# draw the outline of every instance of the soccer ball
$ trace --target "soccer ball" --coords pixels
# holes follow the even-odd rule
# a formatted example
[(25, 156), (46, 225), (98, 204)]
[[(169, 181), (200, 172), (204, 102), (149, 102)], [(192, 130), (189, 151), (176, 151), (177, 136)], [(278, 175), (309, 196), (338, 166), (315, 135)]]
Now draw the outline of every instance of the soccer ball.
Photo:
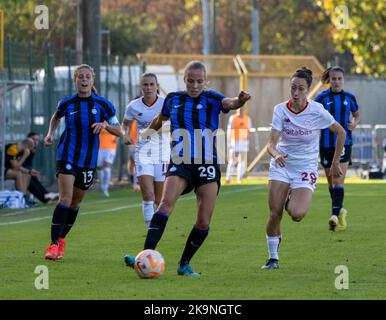
[(164, 272), (165, 264), (164, 258), (162, 256), (158, 251), (149, 249), (147, 249), (140, 252), (135, 258), (135, 264), (134, 269), (140, 278), (144, 278), (148, 279), (153, 278), (157, 278)]

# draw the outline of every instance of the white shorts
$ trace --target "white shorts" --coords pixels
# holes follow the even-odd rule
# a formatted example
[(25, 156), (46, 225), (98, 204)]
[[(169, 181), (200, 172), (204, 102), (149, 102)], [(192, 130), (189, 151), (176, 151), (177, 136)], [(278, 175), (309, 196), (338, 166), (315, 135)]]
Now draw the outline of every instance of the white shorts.
[(276, 164), (275, 160), (271, 159), (269, 171), (269, 181), (273, 180), (280, 181), (290, 184), (290, 189), (305, 188), (309, 188), (313, 193), (318, 177), (318, 166), (317, 162), (313, 163), (301, 163), (291, 164), (287, 162), (284, 167), (280, 167), (280, 166)]
[(104, 163), (114, 164), (114, 161), (116, 153), (116, 150), (112, 149), (99, 149), (98, 155), (97, 166), (98, 167), (103, 167)]
[(155, 164), (150, 164), (136, 163), (137, 176), (140, 177), (138, 176), (148, 175), (154, 177), (154, 181), (158, 182), (162, 182), (165, 181), (168, 164), (167, 163)]
[(232, 140), (230, 145), (231, 151), (236, 152), (248, 152), (249, 148), (249, 141), (247, 140), (237, 140), (239, 141)]

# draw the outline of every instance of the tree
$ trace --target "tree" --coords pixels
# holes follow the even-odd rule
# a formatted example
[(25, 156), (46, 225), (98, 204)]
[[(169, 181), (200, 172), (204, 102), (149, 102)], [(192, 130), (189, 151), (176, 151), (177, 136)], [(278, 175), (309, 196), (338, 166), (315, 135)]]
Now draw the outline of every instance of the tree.
[(343, 6), (341, 1), (337, 0), (326, 0), (324, 1), (317, 1), (318, 5), (320, 6), (330, 15), (332, 23), (330, 30), (331, 35), (336, 47), (337, 51), (341, 53), (348, 52), (352, 53), (356, 64), (354, 72), (370, 75), (376, 77), (386, 77), (386, 49), (385, 45), (386, 33), (385, 25), (386, 21), (386, 2), (383, 0), (363, 0), (359, 1), (353, 0), (346, 0)]

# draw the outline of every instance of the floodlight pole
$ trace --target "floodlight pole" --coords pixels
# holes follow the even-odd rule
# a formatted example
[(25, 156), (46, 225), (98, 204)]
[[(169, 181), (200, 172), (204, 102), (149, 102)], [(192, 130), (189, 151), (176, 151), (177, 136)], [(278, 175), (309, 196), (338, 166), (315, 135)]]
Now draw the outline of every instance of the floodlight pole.
[(6, 103), (6, 89), (7, 85), (4, 81), (2, 88), (0, 91), (2, 94), (0, 113), (0, 124), (1, 122), (0, 131), (0, 141), (2, 149), (1, 156), (1, 188), (0, 190), (4, 190), (5, 180), (5, 129), (6, 125), (5, 121)]
[(256, 55), (260, 54), (259, 33), (259, 15), (258, 4), (258, 0), (253, 0), (252, 19), (252, 46), (253, 44), (252, 52), (255, 56)]
[(202, 4), (203, 22), (203, 32), (204, 36), (203, 53), (204, 55), (208, 55), (210, 52), (210, 36), (209, 9), (209, 0), (201, 0)]

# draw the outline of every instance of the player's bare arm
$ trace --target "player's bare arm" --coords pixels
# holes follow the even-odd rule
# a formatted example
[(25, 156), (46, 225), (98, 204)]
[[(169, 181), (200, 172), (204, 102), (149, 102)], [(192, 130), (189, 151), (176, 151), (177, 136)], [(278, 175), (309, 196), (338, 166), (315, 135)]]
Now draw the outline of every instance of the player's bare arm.
[(343, 127), (337, 122), (336, 122), (328, 128), (334, 133), (337, 134), (337, 138), (334, 155), (331, 167), (329, 173), (330, 176), (337, 177), (341, 176), (343, 173), (340, 167), (340, 156), (343, 150), (344, 144), (346, 137), (346, 133)]
[(235, 110), (241, 108), (251, 97), (252, 96), (248, 93), (244, 91), (241, 91), (238, 96), (239, 97), (229, 98), (225, 98), (222, 100), (222, 104), (225, 110), (226, 109), (231, 110)]
[(281, 135), (280, 131), (273, 129), (272, 129), (269, 136), (268, 145), (267, 149), (269, 154), (274, 158), (276, 162), (280, 167), (284, 167), (285, 165), (285, 160), (288, 156), (288, 154), (281, 154), (277, 151), (276, 146), (279, 140)]

